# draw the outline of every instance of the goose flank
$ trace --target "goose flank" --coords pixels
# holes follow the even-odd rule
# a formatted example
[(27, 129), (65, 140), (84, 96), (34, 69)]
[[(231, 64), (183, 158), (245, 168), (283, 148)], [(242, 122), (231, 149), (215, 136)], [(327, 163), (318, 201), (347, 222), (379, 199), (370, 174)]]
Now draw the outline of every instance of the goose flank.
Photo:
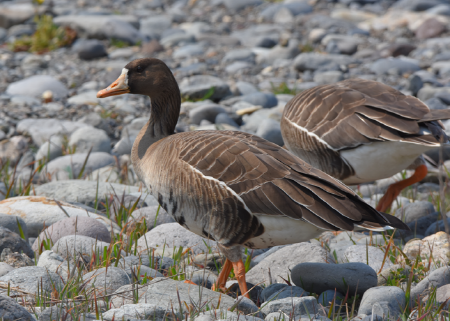
[(414, 175), (408, 179), (392, 184), (378, 203), (377, 210), (384, 212), (389, 208), (402, 189), (423, 179), (428, 173), (421, 154), (431, 149), (439, 147), (441, 143), (448, 143), (448, 138), (444, 131), (444, 127), (440, 120), (450, 118), (450, 110), (431, 110), (417, 98), (405, 95), (391, 87), (375, 81), (359, 79), (349, 79), (335, 84), (318, 86), (302, 92), (292, 99), (285, 107), (281, 122), (281, 130), (286, 147), (294, 154), (313, 166), (342, 181), (346, 184), (359, 184), (389, 177), (405, 169), (415, 169)]
[(317, 236), (324, 231), (352, 230), (357, 226), (378, 230), (388, 226), (407, 229), (406, 225), (394, 217), (378, 212), (359, 198), (355, 193), (340, 182), (308, 164), (284, 149), (257, 136), (237, 131), (201, 131), (174, 133), (180, 110), (180, 94), (178, 86), (169, 68), (159, 59), (144, 58), (135, 60), (126, 65), (120, 77), (108, 87), (98, 92), (99, 98), (128, 93), (146, 95), (151, 98), (151, 117), (139, 133), (132, 149), (132, 163), (137, 174), (160, 204), (183, 227), (201, 236), (215, 240), (227, 259), (219, 276), (217, 287), (223, 290), (230, 271), (234, 268), (241, 292), (248, 297), (244, 265), (241, 258), (241, 247), (262, 248), (305, 241)]

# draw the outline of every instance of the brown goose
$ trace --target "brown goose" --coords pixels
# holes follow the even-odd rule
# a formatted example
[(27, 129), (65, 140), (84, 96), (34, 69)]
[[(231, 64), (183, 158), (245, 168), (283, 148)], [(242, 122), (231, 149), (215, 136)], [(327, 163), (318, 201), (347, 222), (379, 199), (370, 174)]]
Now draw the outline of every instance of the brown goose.
[(147, 124), (142, 128), (132, 148), (132, 160), (135, 171), (164, 209), (180, 224), (194, 233), (217, 241), (227, 260), (219, 276), (218, 287), (223, 290), (230, 271), (233, 266), (242, 293), (247, 293), (244, 265), (241, 259), (241, 246), (255, 249), (305, 241), (317, 236), (325, 230), (353, 230), (356, 225), (375, 230), (388, 226), (408, 229), (403, 223), (394, 217), (380, 213), (361, 200), (354, 192), (343, 184), (309, 165), (280, 147), (254, 135), (235, 131), (199, 131), (174, 134), (180, 110), (180, 90), (170, 70), (161, 60), (147, 58), (135, 60), (126, 65), (120, 77), (111, 85), (96, 94), (100, 98), (127, 93), (147, 95), (151, 98), (151, 115)]
[(284, 109), (281, 125), (282, 134), (287, 148), (295, 155), (317, 168), (349, 185), (369, 182), (391, 176), (407, 168), (415, 170), (414, 176), (391, 185), (378, 203), (377, 210), (385, 212), (403, 189), (421, 180), (427, 175), (427, 169), (420, 155), (426, 151), (440, 146), (440, 142), (448, 143), (448, 139), (439, 120), (450, 118), (450, 110), (431, 110), (417, 98), (405, 95), (391, 87), (375, 81), (359, 79), (350, 79), (331, 85), (318, 86), (300, 93), (289, 102)]

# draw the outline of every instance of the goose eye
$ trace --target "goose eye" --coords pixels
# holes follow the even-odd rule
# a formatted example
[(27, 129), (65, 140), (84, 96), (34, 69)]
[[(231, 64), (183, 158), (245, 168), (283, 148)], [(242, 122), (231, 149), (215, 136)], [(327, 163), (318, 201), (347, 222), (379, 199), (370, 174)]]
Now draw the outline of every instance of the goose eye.
[(138, 72), (142, 72), (142, 67), (141, 66), (137, 66), (136, 71)]

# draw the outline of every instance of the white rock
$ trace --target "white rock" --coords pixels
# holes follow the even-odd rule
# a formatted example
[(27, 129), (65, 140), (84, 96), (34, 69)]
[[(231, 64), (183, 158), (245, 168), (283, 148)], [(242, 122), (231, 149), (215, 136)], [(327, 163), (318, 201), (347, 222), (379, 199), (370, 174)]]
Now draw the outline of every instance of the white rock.
[(31, 237), (37, 237), (43, 228), (52, 224), (65, 218), (75, 216), (89, 216), (92, 218), (98, 219), (103, 222), (110, 221), (105, 218), (96, 214), (87, 212), (86, 210), (62, 201), (58, 201), (66, 213), (61, 210), (54, 200), (46, 197), (34, 196), (23, 196), (21, 197), (14, 197), (6, 199), (0, 202), (0, 213), (18, 216), (24, 220), (28, 229), (28, 235)]
[(47, 119), (33, 119), (29, 118), (20, 121), (17, 125), (16, 131), (23, 134), (27, 133), (32, 137), (33, 141), (36, 145), (41, 146), (45, 142), (49, 140), (51, 136), (58, 134), (69, 137), (74, 131), (82, 127), (92, 127), (84, 123), (68, 121), (69, 120)]
[(81, 128), (72, 133), (69, 142), (70, 147), (76, 146), (76, 153), (86, 153), (92, 148), (92, 152), (104, 152), (109, 153), (111, 150), (111, 142), (108, 136), (104, 130), (99, 129), (91, 127)]

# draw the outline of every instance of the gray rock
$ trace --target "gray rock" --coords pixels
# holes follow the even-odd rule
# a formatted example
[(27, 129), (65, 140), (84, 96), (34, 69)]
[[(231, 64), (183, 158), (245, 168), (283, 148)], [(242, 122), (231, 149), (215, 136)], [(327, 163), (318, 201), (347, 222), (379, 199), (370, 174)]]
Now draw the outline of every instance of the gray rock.
[(176, 33), (164, 37), (160, 40), (160, 44), (165, 48), (170, 48), (179, 45), (187, 44), (196, 42), (195, 41), (195, 39), (194, 35), (189, 34), (185, 33)]
[(315, 316), (316, 315), (321, 315), (325, 314), (315, 298), (311, 296), (295, 298), (288, 298), (277, 300), (271, 301), (263, 305), (265, 306), (260, 310), (266, 315), (270, 313), (277, 312), (282, 312), (288, 315), (293, 315), (293, 317), (299, 317), (303, 315)]
[(238, 11), (245, 8), (249, 6), (257, 6), (263, 3), (263, 1), (261, 0), (223, 0), (223, 4), (225, 5), (228, 10)]
[(107, 243), (111, 242), (111, 237), (109, 232), (104, 223), (102, 223), (98, 220), (90, 217), (70, 217), (57, 222), (51, 225), (39, 235), (32, 247), (34, 251), (38, 251), (40, 241), (50, 238), (53, 245), (62, 237), (70, 235), (75, 235), (87, 236)]
[(318, 84), (333, 84), (339, 81), (343, 80), (343, 73), (337, 70), (330, 70), (332, 71), (317, 72), (314, 76), (314, 81)]
[(219, 78), (207, 75), (198, 75), (182, 79), (180, 84), (180, 88), (181, 94), (189, 97), (194, 99), (196, 98), (198, 99), (203, 98), (214, 86), (214, 91), (212, 95), (207, 98), (214, 100), (219, 100), (231, 94), (229, 86), (223, 81)]
[(99, 296), (111, 294), (113, 293), (122, 286), (130, 284), (130, 280), (126, 272), (119, 268), (114, 267), (110, 267), (106, 268), (101, 268), (88, 273), (83, 276), (83, 281), (86, 282), (86, 290), (94, 286)]
[(46, 269), (59, 275), (65, 280), (67, 280), (70, 273), (73, 269), (73, 264), (68, 262), (64, 260), (61, 256), (54, 252), (49, 250), (46, 250), (40, 254), (37, 266), (46, 268)]
[(0, 254), (4, 249), (9, 248), (13, 252), (23, 253), (27, 255), (31, 258), (34, 258), (34, 254), (30, 246), (27, 241), (23, 239), (17, 234), (13, 232), (6, 227), (0, 226)]
[(162, 15), (158, 15), (150, 17), (143, 19), (141, 19), (140, 24), (140, 32), (145, 36), (149, 38), (155, 38), (159, 39), (164, 31), (168, 30), (172, 25), (172, 21), (171, 17)]
[(206, 103), (194, 108), (189, 111), (189, 117), (192, 123), (199, 125), (201, 120), (205, 119), (211, 122), (214, 122), (217, 115), (221, 113), (225, 113), (226, 111), (222, 106), (214, 104), (210, 104)]
[(241, 81), (237, 81), (235, 85), (236, 90), (236, 94), (241, 95), (245, 95), (254, 93), (258, 92), (258, 91), (255, 86), (247, 82)]
[(7, 274), (8, 273), (13, 270), (14, 270), (14, 267), (4, 262), (0, 262), (0, 277)]
[[(359, 245), (352, 245), (347, 248), (343, 255), (343, 257), (339, 258), (339, 261), (344, 262), (357, 262), (366, 264), (378, 272), (381, 268), (383, 266), (383, 268), (388, 268), (394, 264), (390, 261), (387, 257), (385, 261), (385, 252), (381, 249), (377, 247), (373, 246)], [(383, 259), (384, 260), (384, 266), (383, 263)]]
[(241, 96), (240, 100), (257, 106), (261, 106), (264, 108), (269, 108), (277, 106), (278, 102), (278, 100), (274, 94), (258, 92), (259, 93), (253, 93)]
[(108, 56), (108, 54), (105, 47), (101, 41), (94, 39), (86, 40), (88, 39), (79, 39), (73, 44), (72, 49), (75, 53), (77, 53), (79, 58), (83, 60), (90, 60)]
[(58, 157), (62, 156), (62, 152), (63, 140), (61, 136), (57, 135), (53, 136), (51, 136), (49, 140), (43, 143), (39, 148), (36, 154), (35, 159), (37, 161), (47, 159), (45, 160), (50, 161)]
[(243, 61), (236, 61), (226, 66), (225, 71), (230, 74), (240, 73), (244, 71), (244, 70), (248, 70), (254, 66), (250, 63)]
[(222, 61), (224, 64), (233, 62), (238, 61), (242, 61), (246, 62), (253, 63), (255, 59), (255, 55), (251, 50), (247, 49), (232, 49), (226, 53)]
[(115, 165), (115, 161), (114, 157), (107, 153), (103, 152), (91, 152), (88, 158), (88, 153), (83, 153), (71, 154), (59, 157), (49, 162), (43, 169), (41, 173), (41, 177), (44, 178), (50, 175), (52, 181), (57, 181), (71, 179), (76, 179), (79, 175), (84, 166), (83, 175), (86, 175), (100, 168), (107, 166)]
[(156, 270), (149, 267), (145, 265), (134, 265), (126, 264), (124, 268), (123, 269), (128, 276), (130, 280), (138, 280), (142, 280), (145, 276), (153, 278), (159, 277), (163, 277), (165, 276)]
[(53, 19), (53, 21), (56, 25), (63, 26), (67, 26), (75, 30), (80, 36), (89, 38), (102, 39), (113, 39), (123, 41), (132, 44), (134, 44), (143, 39), (141, 33), (127, 21), (120, 19), (120, 16), (116, 15), (66, 15), (64, 16), (59, 16)]
[(209, 270), (204, 269), (202, 270), (198, 270), (188, 274), (187, 279), (196, 284), (206, 288), (211, 289), (213, 285), (217, 282), (218, 276), (211, 271)]
[(334, 290), (328, 290), (323, 292), (319, 295), (318, 300), (319, 304), (320, 304), (325, 307), (329, 307), (330, 306), (332, 301), (334, 300), (334, 304), (337, 306), (341, 305), (341, 304), (345, 297), (346, 296)]
[(450, 304), (448, 301), (448, 300), (450, 297), (450, 284), (448, 284), (438, 288), (436, 291), (436, 302), (440, 304), (442, 304), (445, 302), (447, 302), (445, 306), (443, 307), (447, 310)]
[(104, 152), (109, 153), (111, 150), (111, 142), (108, 136), (104, 130), (99, 129), (92, 127), (88, 127), (84, 128), (81, 128), (72, 133), (69, 141), (69, 145), (73, 147), (76, 146), (76, 153), (87, 153), (90, 149), (92, 153), (97, 152)]
[(10, 248), (5, 248), (1, 253), (0, 257), (1, 261), (2, 261), (10, 265), (15, 268), (30, 266), (34, 266), (34, 262), (25, 254), (24, 253), (12, 252)]
[(433, 204), (427, 201), (417, 201), (413, 203), (408, 203), (401, 208), (395, 211), (395, 216), (403, 221), (403, 222), (408, 223), (415, 221), (421, 218), (429, 215), (435, 212)]
[(437, 87), (425, 86), (419, 90), (416, 97), (423, 101), (426, 101), (431, 98), (436, 97), (440, 97), (440, 95), (450, 94), (450, 87)]
[(31, 3), (9, 2), (4, 2), (0, 7), (0, 27), (5, 28), (9, 28), (15, 25), (21, 24), (32, 17), (35, 13), (35, 9)]
[[(275, 282), (280, 283), (284, 283), (283, 278), (287, 280), (290, 274), (289, 270), (304, 262), (328, 262), (332, 264), (325, 264), (327, 265), (334, 266), (334, 259), (330, 253), (321, 247), (314, 244), (304, 242), (283, 247), (265, 258), (258, 264), (249, 271), (246, 275), (246, 281), (255, 284), (265, 283), (267, 285)], [(269, 267), (271, 272), (272, 280), (269, 280)], [(300, 283), (295, 283), (296, 285), (305, 289)]]
[(204, 46), (201, 44), (189, 44), (175, 50), (172, 56), (172, 57), (177, 59), (186, 58), (197, 56), (200, 56), (204, 54), (205, 50)]
[[(82, 92), (69, 98), (67, 101), (70, 105), (96, 105), (100, 103), (100, 99), (96, 97), (97, 93), (97, 90), (88, 90), (83, 92)], [(112, 98), (106, 98), (107, 100)]]
[(18, 124), (16, 128), (17, 132), (29, 134), (32, 138), (34, 143), (39, 146), (50, 139), (53, 135), (59, 134), (69, 136), (77, 129), (83, 127), (88, 127), (89, 125), (79, 122), (74, 122), (66, 120), (50, 119), (35, 119), (29, 118), (21, 120)]
[(62, 286), (61, 278), (55, 273), (47, 270), (46, 268), (37, 266), (28, 266), (15, 269), (0, 278), (0, 282), (6, 283), (10, 282), (11, 287), (17, 287), (27, 292), (33, 293), (37, 293), (39, 283), (39, 291), (46, 291), (49, 293), (53, 290), (54, 286), (59, 292), (61, 290)]
[(215, 124), (226, 124), (232, 126), (236, 128), (239, 128), (239, 126), (234, 119), (233, 119), (226, 113), (218, 113), (214, 121)]
[[(220, 299), (220, 308), (227, 309), (234, 305), (234, 299), (228, 296), (199, 286), (164, 278), (155, 278), (146, 285), (138, 289), (138, 294), (140, 298), (140, 302), (151, 302), (164, 309), (179, 306), (179, 301), (184, 306), (183, 302), (197, 304), (201, 302), (209, 302), (210, 306), (218, 306), (218, 302)], [(120, 307), (124, 305), (134, 303), (133, 294), (131, 284), (120, 288), (116, 291), (117, 295), (112, 294), (111, 301), (112, 307)]]
[(281, 290), (274, 293), (265, 300), (266, 301), (279, 300), (287, 298), (298, 297), (304, 297), (309, 295), (310, 293), (306, 291), (300, 287), (296, 286), (289, 286), (282, 289)]
[[(147, 206), (149, 207), (144, 207), (140, 209), (135, 210), (131, 215), (128, 221), (139, 221), (144, 218), (145, 218), (148, 230), (150, 230), (157, 226), (164, 224), (176, 222), (175, 221), (172, 216), (167, 213), (162, 207), (156, 206)], [(157, 211), (159, 216), (156, 216)], [(159, 207), (159, 213), (158, 211)]]
[[(119, 308), (111, 309), (106, 312), (102, 314), (102, 319), (110, 321), (111, 320), (128, 320), (132, 321), (144, 318), (144, 319), (158, 321), (164, 321), (170, 319), (172, 316), (172, 310), (163, 308), (158, 305), (147, 303), (140, 303), (136, 304), (128, 304), (124, 305)], [(176, 313), (177, 309), (174, 305), (174, 310)]]
[(15, 300), (8, 297), (4, 295), (0, 294), (0, 318), (5, 321), (13, 321), (17, 320), (24, 321), (33, 321), (35, 320), (31, 314), (22, 306), (15, 301)]
[(395, 75), (401, 75), (407, 73), (412, 73), (421, 69), (420, 68), (418, 61), (408, 58), (402, 57), (404, 58), (394, 58), (390, 57), (385, 59), (380, 59), (373, 63), (370, 69), (378, 75), (387, 74), (387, 73)]
[(284, 146), (283, 136), (282, 138), (280, 123), (273, 119), (268, 118), (268, 119), (263, 120), (260, 124), (257, 131), (256, 130), (256, 135), (257, 135), (267, 140), (280, 146)]
[[(58, 320), (73, 321), (72, 314), (78, 314), (72, 312), (68, 311), (68, 308), (60, 304), (59, 304), (46, 308), (39, 313), (38, 314), (38, 321), (53, 321)], [(95, 314), (83, 313), (78, 315), (79, 319), (85, 321), (97, 321)]]
[(79, 235), (69, 235), (61, 238), (54, 244), (51, 250), (56, 253), (60, 255), (65, 259), (73, 257), (74, 253), (77, 255), (81, 255), (89, 257), (95, 252), (100, 251), (98, 252), (102, 254), (105, 247), (107, 248), (111, 243), (102, 242), (90, 237)]
[(436, 110), (447, 109), (447, 105), (444, 104), (439, 98), (433, 97), (424, 102), (430, 109)]
[(378, 274), (378, 278), (377, 285), (380, 286), (386, 285), (389, 279), (394, 277), (394, 275), (396, 275), (401, 276), (405, 281), (409, 277), (410, 271), (410, 267), (408, 266), (403, 266), (399, 264), (396, 264), (386, 269), (384, 269)]
[(0, 161), (4, 163), (8, 160), (10, 161), (10, 166), (14, 166), (17, 165), (23, 155), (27, 152), (28, 148), (28, 143), (26, 138), (22, 136), (14, 136), (9, 139), (2, 141), (0, 145)]
[(30, 96), (40, 98), (45, 91), (49, 90), (53, 93), (53, 97), (60, 99), (60, 98), (64, 98), (68, 95), (68, 91), (65, 85), (55, 78), (51, 76), (47, 75), (35, 75), (25, 79), (14, 82), (8, 85), (6, 92), (10, 95), (17, 95)]
[(326, 50), (328, 53), (335, 54), (339, 54), (352, 55), (357, 52), (358, 47), (358, 43), (349, 39), (334, 39), (330, 41), (329, 41), (326, 46)]
[(411, 289), (411, 302), (416, 302), (419, 295), (423, 295), (425, 291), (426, 291), (432, 288), (438, 288), (445, 285), (450, 284), (450, 271), (448, 267), (441, 267), (430, 273), (426, 278), (419, 282), (416, 286)]
[(342, 55), (330, 54), (327, 55), (315, 53), (301, 53), (295, 58), (294, 63), (294, 67), (299, 71), (311, 70), (313, 71), (319, 69), (319, 68), (325, 70), (334, 66), (354, 64), (354, 63), (359, 62), (354, 58), (350, 57), (346, 55)]
[(397, 320), (402, 314), (406, 305), (406, 300), (404, 291), (398, 287), (392, 286), (381, 286), (379, 287), (375, 287), (368, 290), (364, 293), (360, 306), (358, 310), (358, 314), (371, 314), (373, 305), (378, 302), (383, 301), (388, 301), (388, 313), (384, 313), (391, 319)]
[[(20, 197), (12, 197), (5, 200), (0, 203), (0, 212), (6, 213), (10, 213), (10, 215), (20, 215), (27, 224), (29, 237), (37, 237), (44, 227), (52, 224), (56, 222), (72, 216), (89, 216), (97, 219), (102, 217), (96, 214), (87, 212), (86, 209), (61, 201), (59, 203), (64, 210), (64, 211), (58, 206), (54, 200), (55, 198), (50, 199), (45, 197), (35, 196), (24, 196)], [(108, 227), (111, 224), (109, 220), (103, 217), (104, 221)]]
[(327, 263), (301, 263), (292, 268), (291, 277), (292, 282), (308, 291), (316, 293), (320, 293), (324, 291), (337, 289), (340, 293), (347, 293), (347, 289), (350, 294), (358, 293), (362, 294), (369, 289), (377, 285), (377, 274), (371, 267), (365, 264), (361, 263), (325, 264)]
[[(139, 239), (137, 244), (139, 252), (147, 252), (147, 246), (153, 248), (162, 248), (165, 243), (166, 245), (166, 253), (169, 253), (169, 248), (178, 247), (182, 246), (185, 249), (189, 247), (195, 254), (202, 253), (208, 253), (209, 249), (204, 242), (215, 251), (217, 251), (217, 246), (215, 241), (205, 239), (189, 231), (177, 223), (169, 223), (161, 225), (154, 228)], [(144, 240), (147, 239), (147, 242)]]
[(21, 217), (13, 215), (4, 214), (0, 213), (0, 226), (4, 228), (6, 228), (20, 236), (19, 223), (24, 234), (26, 240), (28, 240), (28, 231), (27, 226), (25, 222)]

